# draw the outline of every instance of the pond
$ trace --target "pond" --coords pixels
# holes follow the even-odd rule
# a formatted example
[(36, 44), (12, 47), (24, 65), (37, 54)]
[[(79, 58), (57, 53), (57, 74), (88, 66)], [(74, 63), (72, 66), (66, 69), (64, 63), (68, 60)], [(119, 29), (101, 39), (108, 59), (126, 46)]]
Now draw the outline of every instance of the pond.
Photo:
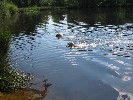
[[(76, 10), (68, 9), (69, 10), (63, 9), (48, 10), (36, 13), (20, 14), (13, 25), (10, 25), (12, 33), (10, 48), (8, 55), (9, 63), (12, 67), (30, 74), (37, 78), (32, 83), (40, 83), (33, 88), (42, 91), (43, 80), (47, 79), (52, 85), (48, 88), (47, 95), (42, 99), (49, 100), (125, 100), (128, 98), (127, 100), (133, 99), (133, 35), (133, 9), (125, 8), (115, 9), (103, 8), (100, 9), (74, 9)], [(63, 36), (61, 38), (57, 38), (55, 34), (60, 34)], [(73, 46), (70, 48), (68, 43), (73, 43)], [(18, 100), (17, 98), (12, 100)]]

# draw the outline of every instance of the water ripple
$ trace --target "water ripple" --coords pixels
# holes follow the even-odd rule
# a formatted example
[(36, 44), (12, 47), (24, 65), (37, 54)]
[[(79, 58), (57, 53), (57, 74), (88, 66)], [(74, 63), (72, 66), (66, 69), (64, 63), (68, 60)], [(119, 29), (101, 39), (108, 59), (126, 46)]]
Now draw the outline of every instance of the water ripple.
[[(133, 75), (132, 71), (133, 71), (132, 63), (133, 53), (133, 31), (132, 27), (133, 23), (126, 23), (123, 25), (105, 25), (100, 22), (98, 22), (93, 25), (81, 21), (77, 21), (70, 23), (67, 19), (67, 14), (58, 22), (54, 19), (52, 15), (48, 15), (48, 20), (40, 24), (35, 26), (35, 31), (27, 34), (25, 31), (22, 32), (18, 35), (13, 35), (12, 38), (11, 47), (12, 51), (10, 56), (11, 60), (12, 66), (16, 66), (21, 69), (28, 71), (37, 75), (44, 75), (56, 78), (62, 75), (67, 76), (67, 72), (71, 75), (75, 70), (76, 68), (82, 70), (79, 72), (89, 76), (93, 76), (106, 83), (111, 86), (115, 86), (119, 87), (119, 82), (121, 88), (123, 84), (129, 85), (132, 81)], [(62, 38), (56, 38), (57, 33), (63, 34)], [(66, 45), (70, 42), (74, 45), (71, 47)]]

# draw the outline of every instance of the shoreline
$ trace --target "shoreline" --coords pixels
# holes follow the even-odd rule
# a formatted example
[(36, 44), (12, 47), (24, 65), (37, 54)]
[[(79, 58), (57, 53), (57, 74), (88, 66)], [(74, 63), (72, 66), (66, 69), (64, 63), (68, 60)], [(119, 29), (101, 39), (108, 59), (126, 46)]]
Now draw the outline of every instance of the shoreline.
[(57, 7), (53, 6), (47, 6), (43, 7), (30, 7), (22, 8), (18, 8), (18, 12), (22, 12), (20, 13), (26, 12), (30, 12), (41, 11), (45, 10), (58, 9), (66, 9), (66, 7), (61, 7), (55, 6)]
[(95, 9), (99, 9), (100, 7), (100, 9), (104, 8), (111, 9), (118, 9), (125, 8), (129, 8), (133, 9), (131, 6), (125, 6), (111, 7), (104, 6), (94, 7), (67, 7), (53, 6), (48, 6), (38, 7), (34, 6), (36, 7), (28, 7), (22, 8), (18, 8), (18, 12), (22, 12), (20, 13), (27, 12), (34, 12), (46, 10), (54, 10), (67, 9), (90, 9), (88, 8)]

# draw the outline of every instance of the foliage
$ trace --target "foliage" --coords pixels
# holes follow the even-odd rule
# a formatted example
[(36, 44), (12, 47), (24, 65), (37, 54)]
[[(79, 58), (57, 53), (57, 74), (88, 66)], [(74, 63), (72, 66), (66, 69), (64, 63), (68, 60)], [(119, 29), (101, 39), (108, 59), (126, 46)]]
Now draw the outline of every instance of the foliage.
[(92, 7), (96, 6), (94, 7), (103, 6), (108, 6), (108, 7), (112, 6), (110, 7), (115, 6), (132, 6), (133, 4), (133, 0), (7, 0), (11, 2), (12, 2), (17, 5), (19, 6), (17, 7), (27, 7), (36, 6), (34, 5), (39, 6), (55, 6), (53, 5), (60, 6), (65, 6), (70, 7), (68, 6), (72, 7), (70, 6), (83, 7), (90, 7), (94, 6)]
[(40, 0), (39, 4), (41, 5), (39, 6), (51, 6), (56, 4), (56, 1), (54, 0)]
[[(97, 7), (101, 6), (110, 7), (115, 7), (120, 6), (118, 7), (127, 6), (133, 6), (133, 0), (1, 0), (0, 2), (9, 3), (12, 5), (10, 9), (16, 10), (14, 9), (16, 9), (15, 6), (16, 4), (19, 7), (29, 7), (40, 6), (38, 7), (43, 6), (58, 6), (73, 7)], [(3, 5), (0, 6), (4, 8), (6, 7), (3, 7)], [(14, 6), (13, 4), (15, 4)]]
[(18, 88), (21, 88), (27, 86), (29, 81), (31, 78), (31, 76), (29, 75), (24, 74), (26, 73), (20, 72), (18, 71), (10, 67), (10, 66), (7, 61), (7, 56), (9, 49), (11, 37), (11, 35), (10, 31), (7, 31), (7, 29), (1, 29), (0, 32), (0, 91), (5, 92), (9, 92), (13, 91)]
[[(0, 10), (2, 12), (3, 12), (1, 16), (0, 14), (0, 23), (1, 21), (0, 28), (0, 91), (3, 92), (10, 92), (15, 90), (15, 89), (24, 87), (28, 85), (29, 81), (31, 78), (31, 76), (30, 75), (26, 75), (25, 73), (17, 71), (16, 69), (11, 68), (9, 64), (8, 65), (7, 57), (9, 50), (11, 38), (11, 28), (8, 27), (13, 27), (15, 23), (17, 20), (17, 14), (15, 14), (12, 16), (8, 15), (10, 16), (7, 17), (7, 13), (9, 14), (11, 13), (9, 13), (11, 10), (12, 11), (11, 15), (12, 14), (16, 12), (13, 12), (12, 7), (13, 7), (12, 4), (6, 3), (6, 5), (3, 1), (2, 3), (0, 3), (4, 6), (0, 8), (6, 7), (5, 8), (5, 9)], [(8, 12), (9, 9), (10, 11)], [(6, 16), (4, 16), (5, 14)]]
[(9, 2), (5, 1), (7, 0), (4, 0), (0, 1), (0, 13), (4, 16), (10, 16), (11, 14), (15, 14), (18, 10), (17, 5), (16, 7), (13, 3)]
[(10, 11), (10, 14), (14, 14), (18, 12), (18, 10), (17, 6), (14, 6), (16, 5), (12, 3), (8, 3), (7, 2), (6, 7), (9, 13)]
[(34, 7), (21, 8), (20, 11), (26, 12), (28, 14), (32, 14), (30, 13), (34, 14), (32, 13), (38, 13), (39, 12), (41, 8), (39, 7), (34, 6)]
[(0, 52), (3, 52), (4, 50), (4, 52), (8, 49), (11, 37), (11, 35), (9, 31), (2, 29), (0, 32)]

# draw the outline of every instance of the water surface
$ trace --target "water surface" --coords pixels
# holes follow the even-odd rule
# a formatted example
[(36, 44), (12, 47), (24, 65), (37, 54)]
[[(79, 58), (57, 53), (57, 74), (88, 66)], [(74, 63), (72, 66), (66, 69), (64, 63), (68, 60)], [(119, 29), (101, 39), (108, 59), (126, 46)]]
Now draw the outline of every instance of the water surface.
[[(9, 62), (12, 67), (22, 70), (35, 76), (38, 80), (42, 81), (47, 78), (52, 85), (48, 90), (45, 100), (121, 100), (119, 95), (123, 94), (127, 94), (130, 98), (132, 100), (133, 90), (133, 40), (133, 9), (102, 9), (98, 9), (66, 10), (48, 10), (35, 14), (20, 14), (12, 30), (12, 41), (11, 41), (9, 57), (10, 58)], [(82, 44), (88, 45), (87, 46), (72, 48), (68, 48), (67, 45), (68, 42), (73, 42), (77, 45)], [(55, 37), (58, 32), (64, 35), (64, 38), (59, 38)], [(69, 36), (73, 36), (75, 38), (70, 38)], [(36, 87), (36, 89), (41, 89), (40, 87)]]

